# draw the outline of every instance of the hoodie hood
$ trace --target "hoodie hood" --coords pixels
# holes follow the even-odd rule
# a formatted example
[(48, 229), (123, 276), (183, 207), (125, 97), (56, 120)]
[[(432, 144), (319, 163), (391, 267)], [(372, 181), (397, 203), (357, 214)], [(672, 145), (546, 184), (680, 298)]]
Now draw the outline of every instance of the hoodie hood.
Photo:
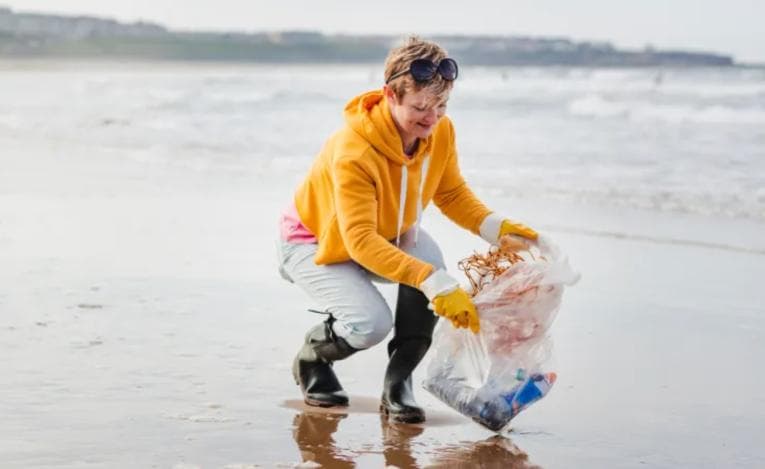
[(345, 120), (352, 129), (366, 140), (380, 153), (396, 164), (404, 166), (409, 166), (417, 163), (428, 154), (432, 140), (432, 135), (425, 139), (421, 139), (415, 154), (409, 157), (403, 152), (403, 143), (390, 111), (387, 100), (382, 90), (374, 90), (359, 95), (348, 102), (344, 111)]

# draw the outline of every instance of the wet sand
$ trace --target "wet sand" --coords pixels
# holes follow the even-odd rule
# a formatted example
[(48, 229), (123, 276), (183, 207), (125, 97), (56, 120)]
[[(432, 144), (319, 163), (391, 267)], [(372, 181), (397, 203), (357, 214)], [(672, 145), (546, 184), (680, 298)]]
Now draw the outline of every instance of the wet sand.
[[(567, 252), (583, 279), (566, 293), (554, 328), (556, 384), (548, 396), (515, 419), (511, 433), (497, 436), (453, 412), (420, 388), (417, 395), (431, 418), (424, 426), (386, 425), (376, 410), (386, 360), (382, 345), (337, 364), (338, 374), (354, 401), (346, 414), (306, 411), (290, 375), (290, 363), (305, 330), (318, 320), (305, 296), (276, 275), (274, 250), (275, 218), (297, 177), (276, 167), (261, 174), (241, 174), (208, 168), (153, 166), (116, 154), (90, 154), (87, 147), (63, 161), (52, 147), (7, 140), (0, 155), (0, 327), (0, 464), (3, 468), (162, 467), (316, 467), (385, 467), (753, 467), (765, 467), (761, 444), (765, 435), (765, 402), (761, 364), (765, 357), (765, 255), (765, 226), (759, 223), (556, 203), (537, 204), (481, 194), (489, 203), (546, 232)], [(428, 210), (424, 226), (441, 242), (450, 265), (483, 244)], [(414, 375), (419, 383), (425, 366)], [(717, 243), (743, 249), (708, 246)], [(392, 288), (383, 291), (393, 301)]]

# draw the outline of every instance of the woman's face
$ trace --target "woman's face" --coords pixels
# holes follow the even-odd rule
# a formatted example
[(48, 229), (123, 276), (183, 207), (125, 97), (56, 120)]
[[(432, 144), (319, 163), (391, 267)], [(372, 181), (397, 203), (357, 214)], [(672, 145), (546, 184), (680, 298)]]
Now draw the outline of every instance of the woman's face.
[(391, 89), (386, 86), (385, 94), (388, 99), (391, 114), (400, 134), (405, 147), (409, 146), (418, 138), (425, 139), (431, 134), (439, 120), (445, 115), (449, 94), (445, 93), (441, 95), (436, 95), (426, 89), (415, 92), (406, 93), (401, 99), (397, 98)]

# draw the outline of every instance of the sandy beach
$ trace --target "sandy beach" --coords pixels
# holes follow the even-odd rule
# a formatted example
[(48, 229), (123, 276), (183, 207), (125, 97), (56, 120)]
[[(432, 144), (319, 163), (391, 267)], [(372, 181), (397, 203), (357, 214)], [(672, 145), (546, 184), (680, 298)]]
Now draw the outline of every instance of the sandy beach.
[[(416, 391), (430, 418), (424, 426), (390, 426), (381, 421), (376, 409), (387, 357), (381, 345), (335, 365), (353, 403), (346, 414), (306, 412), (290, 373), (290, 363), (306, 329), (317, 321), (307, 297), (277, 275), (275, 250), (276, 218), (301, 174), (291, 166), (260, 165), (242, 172), (234, 166), (147, 158), (135, 152), (46, 138), (44, 128), (38, 140), (5, 132), (0, 142), (0, 466), (4, 468), (232, 468), (269, 467), (570, 467), (765, 467), (761, 443), (765, 437), (765, 378), (760, 368), (765, 356), (765, 224), (760, 221), (548, 200), (517, 199), (477, 187), (483, 200), (548, 234), (566, 252), (582, 279), (565, 293), (561, 311), (553, 326), (555, 386), (546, 398), (514, 419), (511, 431), (498, 437), (446, 407), (423, 389)], [(427, 210), (423, 225), (440, 243), (457, 276), (456, 261), (485, 246), (481, 240), (453, 226), (432, 207)], [(382, 287), (387, 299), (395, 299), (392, 287)], [(420, 366), (414, 378), (420, 382), (426, 366)]]
[[(635, 212), (586, 214), (604, 232), (652, 236), (658, 242), (569, 232), (559, 228), (586, 213), (584, 208), (516, 208), (516, 212), (549, 232), (568, 253), (583, 279), (567, 292), (554, 331), (556, 369), (560, 377), (550, 396), (515, 419), (512, 431), (500, 439), (445, 407), (422, 389), (418, 394), (433, 420), (422, 428), (392, 428), (381, 423), (375, 407), (386, 360), (381, 346), (336, 365), (355, 405), (345, 417), (300, 412), (299, 391), (290, 378), (289, 363), (305, 329), (317, 319), (305, 310), (311, 304), (275, 274), (272, 221), (290, 191), (265, 179), (251, 181), (186, 169), (181, 180), (159, 178), (168, 168), (154, 168), (64, 163), (46, 149), (16, 148), (9, 141), (3, 154), (2, 197), (0, 329), (3, 419), (0, 426), (2, 467), (291, 467), (305, 460), (336, 461), (337, 467), (398, 465), (472, 467), (477, 460), (495, 467), (537, 465), (544, 467), (758, 467), (765, 461), (757, 448), (764, 432), (765, 408), (759, 364), (764, 357), (763, 321), (765, 258), (761, 253), (661, 242), (680, 239), (714, 242), (715, 221)], [(443, 244), (451, 263), (481, 245), (468, 234), (459, 233), (431, 209), (425, 224)], [(763, 251), (762, 225), (734, 221), (723, 230), (736, 234), (737, 246)], [(740, 242), (749, 229), (749, 243)]]

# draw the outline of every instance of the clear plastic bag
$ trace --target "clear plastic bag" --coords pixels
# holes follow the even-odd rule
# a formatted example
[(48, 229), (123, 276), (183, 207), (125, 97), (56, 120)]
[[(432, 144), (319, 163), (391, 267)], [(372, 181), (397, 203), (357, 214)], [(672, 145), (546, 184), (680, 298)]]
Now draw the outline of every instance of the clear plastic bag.
[(441, 321), (434, 335), (433, 352), (423, 386), (449, 406), (493, 431), (502, 431), (518, 413), (546, 395), (556, 378), (555, 373), (542, 371), (551, 354), (552, 344), (548, 331), (560, 306), (564, 287), (575, 283), (579, 277), (571, 268), (563, 255), (547, 238), (541, 238), (522, 254), (523, 260), (512, 265), (503, 273), (482, 288), (473, 299), (479, 313), (481, 329), (478, 335), (466, 329), (456, 329), (447, 321)]

